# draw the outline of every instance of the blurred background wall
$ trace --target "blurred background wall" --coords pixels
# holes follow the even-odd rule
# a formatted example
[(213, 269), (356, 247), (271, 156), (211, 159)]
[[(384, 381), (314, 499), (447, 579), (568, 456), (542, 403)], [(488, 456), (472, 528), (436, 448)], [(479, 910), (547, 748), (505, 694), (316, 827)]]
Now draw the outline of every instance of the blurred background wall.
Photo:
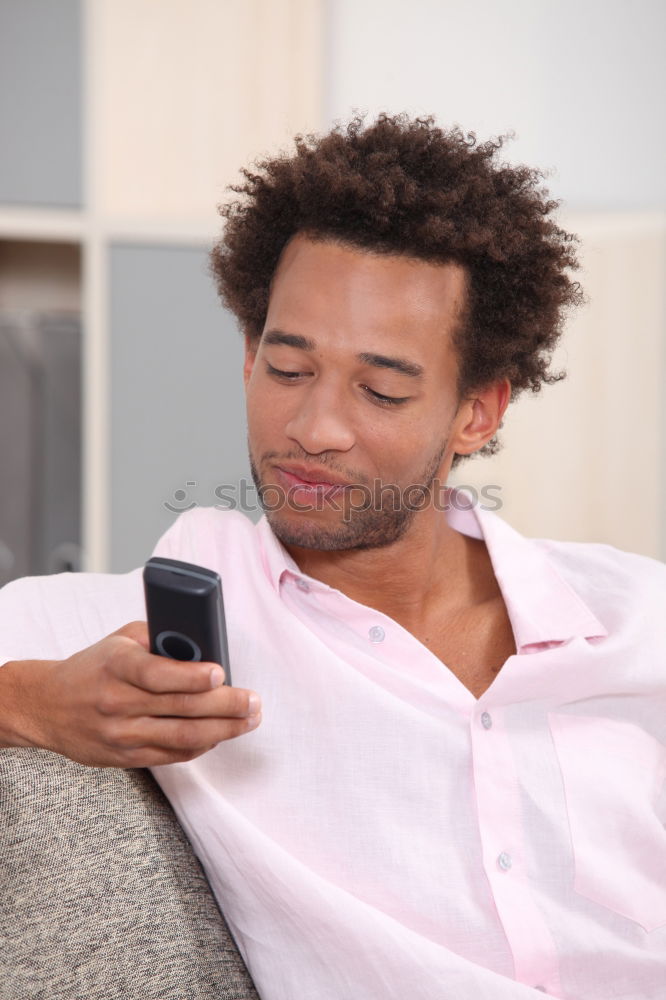
[(476, 489), (498, 485), (503, 516), (528, 534), (601, 541), (666, 559), (666, 174), (665, 63), (666, 7), (658, 0), (522, 0), (453, 2), (381, 0), (0, 0), (0, 577), (70, 568), (126, 570), (145, 560), (161, 531), (188, 505), (217, 503), (247, 476), (239, 335), (216, 299), (207, 270), (207, 250), (219, 229), (215, 209), (244, 163), (288, 146), (295, 131), (320, 131), (357, 110), (435, 114), (442, 125), (457, 123), (483, 140), (513, 129), (517, 138), (505, 147), (505, 159), (546, 168), (552, 196), (563, 199), (560, 222), (580, 234), (588, 305), (570, 322), (555, 363), (571, 370), (568, 380), (514, 406), (504, 422), (504, 449), (496, 458), (462, 463), (455, 480)]

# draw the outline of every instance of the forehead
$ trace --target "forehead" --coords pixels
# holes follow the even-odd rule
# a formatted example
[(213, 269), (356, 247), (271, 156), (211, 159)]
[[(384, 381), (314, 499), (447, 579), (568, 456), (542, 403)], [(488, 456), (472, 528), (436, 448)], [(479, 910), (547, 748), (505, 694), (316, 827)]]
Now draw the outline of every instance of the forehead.
[(433, 263), (406, 256), (383, 254), (350, 247), (333, 241), (315, 240), (299, 233), (284, 249), (272, 282), (266, 326), (309, 336), (316, 341), (333, 337), (336, 341), (355, 344), (361, 349), (370, 349), (372, 339), (400, 339), (404, 345), (411, 343), (417, 351), (420, 345), (434, 347), (433, 337), (442, 344), (450, 342), (450, 333), (457, 322), (466, 300), (467, 279), (464, 267), (453, 262)]

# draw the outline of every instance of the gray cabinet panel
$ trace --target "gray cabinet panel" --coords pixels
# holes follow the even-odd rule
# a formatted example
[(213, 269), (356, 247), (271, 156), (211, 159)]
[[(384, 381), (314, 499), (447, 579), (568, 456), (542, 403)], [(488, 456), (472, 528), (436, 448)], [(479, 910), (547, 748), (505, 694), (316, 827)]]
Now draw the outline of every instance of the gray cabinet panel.
[(81, 17), (80, 0), (0, 0), (0, 203), (73, 207), (81, 205)]
[(235, 487), (248, 474), (245, 413), (242, 379), (242, 339), (233, 318), (221, 307), (207, 270), (207, 253), (204, 249), (187, 247), (158, 247), (113, 244), (110, 253), (111, 324), (110, 359), (111, 396), (110, 569), (121, 573), (144, 562), (158, 538), (176, 517), (177, 512), (194, 504), (210, 506), (220, 502), (215, 490), (227, 485)]
[(80, 569), (80, 325), (78, 316), (55, 313), (10, 315), (0, 311), (0, 509), (0, 586), (11, 579), (26, 575)]

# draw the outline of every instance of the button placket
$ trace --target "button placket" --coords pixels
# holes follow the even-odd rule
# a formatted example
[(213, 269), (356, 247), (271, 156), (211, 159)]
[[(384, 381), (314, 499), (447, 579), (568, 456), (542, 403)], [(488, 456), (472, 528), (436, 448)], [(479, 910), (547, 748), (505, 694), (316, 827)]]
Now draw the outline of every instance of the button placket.
[(470, 718), (470, 733), (472, 745), (474, 784), (482, 849), (483, 866), (494, 902), (512, 952), (516, 979), (525, 984), (543, 981), (544, 967), (548, 973), (548, 981), (555, 985), (559, 980), (558, 957), (552, 935), (536, 902), (525, 869), (525, 851), (522, 807), (515, 749), (505, 727), (505, 708), (494, 705), (480, 711), (480, 705)]

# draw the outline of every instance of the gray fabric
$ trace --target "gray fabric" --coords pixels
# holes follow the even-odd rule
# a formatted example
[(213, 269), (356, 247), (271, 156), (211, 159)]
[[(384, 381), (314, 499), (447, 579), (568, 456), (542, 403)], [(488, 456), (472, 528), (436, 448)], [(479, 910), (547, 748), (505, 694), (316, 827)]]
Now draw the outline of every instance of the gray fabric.
[(250, 1000), (258, 997), (196, 858), (161, 791), (147, 771), (87, 768), (46, 751), (0, 748), (0, 1000), (220, 1000)]

